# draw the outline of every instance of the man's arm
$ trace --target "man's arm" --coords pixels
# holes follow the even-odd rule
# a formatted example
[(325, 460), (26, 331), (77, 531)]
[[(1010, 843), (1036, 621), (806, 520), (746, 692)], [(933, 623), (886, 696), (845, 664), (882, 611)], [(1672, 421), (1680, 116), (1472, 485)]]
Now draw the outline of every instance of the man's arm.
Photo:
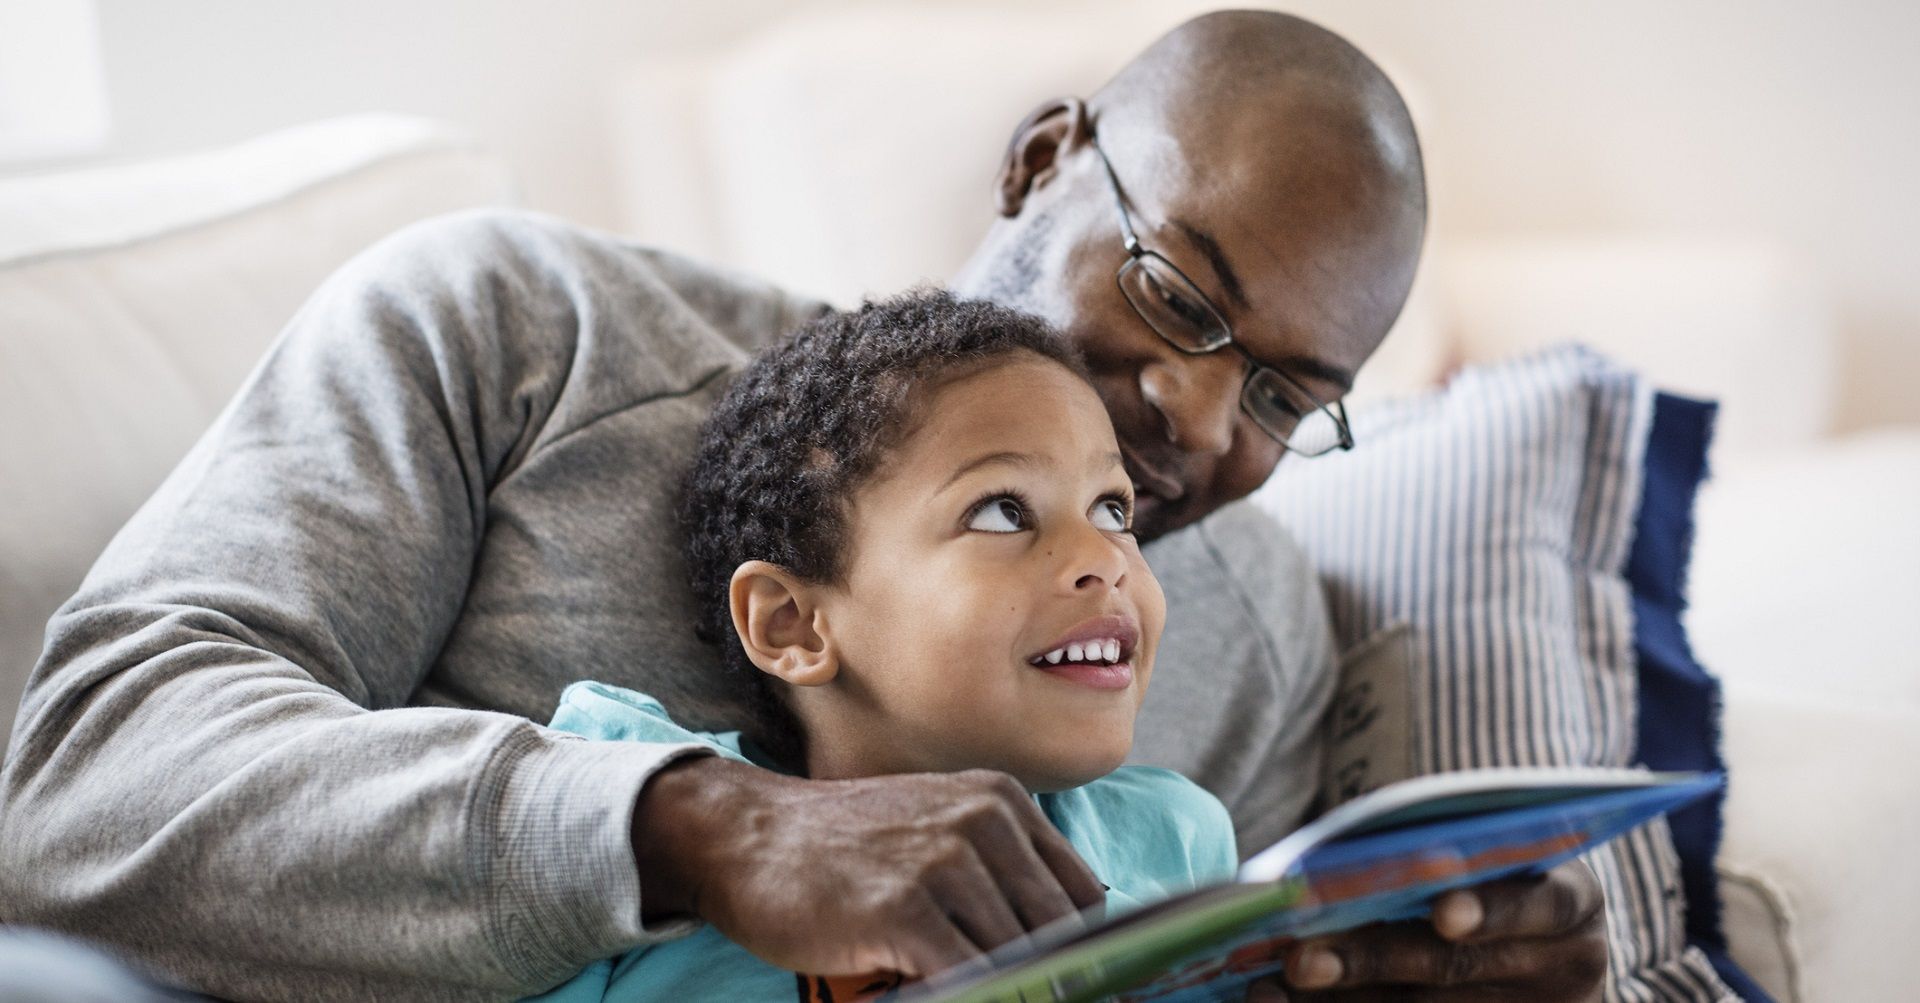
[(139, 959), (166, 976), (221, 995), (257, 998), (440, 998), (534, 991), (648, 936), (629, 842), (633, 804), (644, 780), (684, 747), (578, 741), (500, 713), (405, 707), (461, 611), (494, 484), (543, 426), (567, 375), (566, 298), (531, 309), (560, 279), (547, 273), (545, 225), (472, 218), (415, 230), (362, 257), (315, 295), (221, 419), (107, 549), (76, 596), (57, 613), (22, 706), (0, 791), (0, 920), (69, 930)]

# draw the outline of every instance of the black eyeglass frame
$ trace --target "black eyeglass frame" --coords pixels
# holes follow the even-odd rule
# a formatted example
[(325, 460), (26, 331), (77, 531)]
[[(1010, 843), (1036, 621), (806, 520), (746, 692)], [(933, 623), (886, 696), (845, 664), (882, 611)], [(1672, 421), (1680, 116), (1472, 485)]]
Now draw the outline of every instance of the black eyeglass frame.
[[(1129, 259), (1116, 273), (1116, 283), (1136, 315), (1167, 344), (1186, 355), (1206, 355), (1230, 346), (1243, 356), (1249, 367), (1240, 392), (1240, 407), (1264, 433), (1296, 455), (1312, 458), (1338, 450), (1352, 450), (1354, 441), (1342, 401), (1325, 403), (1285, 373), (1261, 363), (1234, 338), (1231, 328), (1218, 308), (1180, 268), (1164, 256), (1142, 245), (1132, 225), (1123, 190), (1111, 162), (1097, 141), (1089, 139), (1109, 180), (1119, 214), (1123, 241)], [(1151, 257), (1180, 280), (1208, 313), (1219, 336), (1201, 338), (1201, 347), (1189, 347), (1168, 334), (1140, 310), (1127, 289), (1126, 278), (1133, 269), (1143, 267), (1143, 259)], [(1287, 435), (1270, 428), (1247, 401), (1255, 381), (1264, 373), (1311, 403), (1332, 421), (1338, 433), (1337, 440), (1325, 448), (1310, 452), (1296, 449), (1289, 441)]]

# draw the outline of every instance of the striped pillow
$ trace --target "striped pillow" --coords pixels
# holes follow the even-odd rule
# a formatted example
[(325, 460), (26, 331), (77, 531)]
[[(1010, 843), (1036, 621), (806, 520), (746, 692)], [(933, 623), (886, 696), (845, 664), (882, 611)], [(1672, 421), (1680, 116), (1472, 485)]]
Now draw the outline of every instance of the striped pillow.
[[(1632, 598), (1624, 573), (1632, 541), (1653, 398), (1650, 384), (1584, 348), (1564, 345), (1512, 362), (1464, 371), (1441, 391), (1352, 409), (1356, 450), (1308, 461), (1291, 459), (1252, 499), (1295, 534), (1321, 573), (1337, 640), (1352, 656), (1347, 671), (1404, 673), (1404, 771), (1427, 772), (1505, 765), (1630, 765), (1636, 746), (1636, 661)], [(1607, 996), (1611, 1001), (1732, 999), (1702, 952), (1687, 945), (1679, 863), (1663, 820), (1588, 855), (1606, 893), (1612, 959)], [(1371, 775), (1348, 795), (1395, 778), (1376, 759)], [(1382, 647), (1405, 649), (1405, 658), (1379, 658)]]

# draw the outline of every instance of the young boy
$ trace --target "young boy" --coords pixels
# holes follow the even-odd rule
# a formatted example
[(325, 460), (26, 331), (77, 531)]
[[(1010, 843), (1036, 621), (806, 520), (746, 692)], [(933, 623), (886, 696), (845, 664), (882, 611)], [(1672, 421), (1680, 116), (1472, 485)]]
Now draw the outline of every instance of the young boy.
[[(722, 645), (727, 666), (757, 695), (757, 717), (747, 735), (690, 733), (647, 695), (589, 682), (567, 688), (552, 726), (600, 740), (703, 741), (723, 755), (818, 779), (989, 768), (1017, 778), (1106, 887), (1109, 914), (1233, 875), (1237, 860), (1227, 811), (1202, 789), (1168, 770), (1123, 766), (1165, 615), (1164, 599), (1130, 532), (1132, 494), (1110, 423), (1072, 348), (1043, 322), (999, 307), (926, 290), (815, 321), (753, 360), (710, 415), (686, 484), (683, 512), (690, 577), (704, 608), (703, 636)], [(771, 967), (710, 928), (595, 964), (542, 1000), (844, 1000), (890, 987), (897, 979), (816, 979)]]

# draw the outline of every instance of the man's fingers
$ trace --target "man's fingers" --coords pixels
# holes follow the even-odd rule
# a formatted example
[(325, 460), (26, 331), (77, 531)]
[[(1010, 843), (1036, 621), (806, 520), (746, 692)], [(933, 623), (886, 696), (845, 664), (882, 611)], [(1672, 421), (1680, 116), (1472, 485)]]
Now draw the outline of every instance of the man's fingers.
[(1409, 992), (1423, 1000), (1501, 998), (1598, 1000), (1604, 982), (1607, 956), (1601, 892), (1592, 872), (1576, 860), (1537, 878), (1502, 881), (1451, 894), (1436, 902), (1432, 923), (1408, 922), (1370, 926), (1294, 945), (1286, 959), (1287, 984), (1306, 999), (1331, 1001), (1411, 998)]
[(1594, 922), (1603, 907), (1603, 893), (1596, 878), (1585, 864), (1577, 860), (1564, 863), (1543, 876), (1504, 880), (1450, 893), (1434, 903), (1433, 926), (1443, 936), (1465, 944), (1501, 939), (1562, 936), (1578, 931)]
[(1514, 940), (1467, 944), (1445, 941), (1422, 923), (1398, 923), (1364, 928), (1341, 935), (1297, 944), (1287, 953), (1286, 984), (1302, 991), (1371, 986), (1449, 987), (1535, 978), (1561, 954), (1571, 955), (1560, 941)]
[(929, 895), (925, 900), (925, 906), (910, 929), (905, 931), (898, 942), (899, 964), (895, 968), (908, 978), (923, 978), (978, 957), (983, 953), (950, 917), (944, 906)]
[(1006, 774), (988, 771), (969, 771), (969, 780), (984, 785), (996, 810), (973, 814), (967, 829), (968, 838), (1024, 926), (1031, 930), (1104, 901), (1104, 888), (1063, 835), (1059, 833), (1018, 782)]
[(982, 849), (1002, 891), (1013, 908), (1024, 930), (1035, 930), (1055, 920), (1078, 911), (1079, 907), (1070, 896), (1059, 877), (1024, 831), (1016, 831)]
[[(966, 864), (943, 873), (932, 890), (936, 900), (958, 928), (982, 953), (1022, 936), (1025, 929), (988, 865), (975, 855)], [(1057, 896), (1064, 901), (1064, 894), (1056, 891)]]
[(1044, 837), (1033, 839), (1032, 848), (1046, 865), (1069, 897), (1074, 908), (1082, 910), (1099, 907), (1104, 904), (1106, 888), (1063, 836), (1053, 832)]
[(1250, 984), (1245, 999), (1246, 1003), (1289, 1003), (1289, 996), (1276, 980), (1271, 978), (1262, 978)]
[(1074, 909), (1083, 910), (1103, 905), (1105, 901), (1105, 886), (1082, 859), (1065, 836), (1061, 834), (1030, 799), (1022, 798), (1023, 812), (1031, 849), (1047, 867), (1068, 897)]
[(1541, 995), (1522, 982), (1457, 986), (1420, 987), (1380, 985), (1305, 992), (1294, 990), (1284, 998), (1292, 1003), (1458, 1003), (1601, 1003), (1598, 991), (1576, 997), (1563, 995), (1556, 991), (1549, 995)]

